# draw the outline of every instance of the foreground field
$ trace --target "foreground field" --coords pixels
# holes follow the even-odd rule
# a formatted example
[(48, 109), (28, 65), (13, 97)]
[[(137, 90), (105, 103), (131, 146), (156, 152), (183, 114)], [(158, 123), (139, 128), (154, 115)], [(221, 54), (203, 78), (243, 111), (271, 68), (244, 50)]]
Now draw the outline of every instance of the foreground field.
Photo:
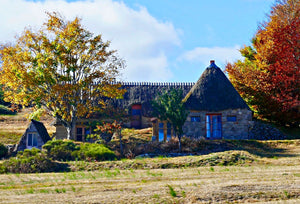
[(294, 203), (300, 203), (300, 178), (299, 165), (287, 166), (259, 165), (260, 166), (236, 167), (238, 166), (224, 167), (206, 167), (173, 169), (141, 170), (119, 170), (117, 169), (88, 172), (54, 173), (34, 174), (0, 175), (0, 203), (99, 203), (210, 203), (243, 202), (265, 202), (270, 201)]
[[(118, 203), (232, 203), (237, 202), (242, 203), (246, 202), (279, 203), (300, 203), (300, 149), (299, 140), (288, 142), (277, 142), (277, 146), (282, 150), (274, 156), (259, 156), (245, 152), (223, 152), (200, 156), (190, 156), (174, 158), (154, 158), (125, 160), (110, 162), (69, 162), (74, 168), (79, 166), (89, 169), (86, 165), (99, 170), (58, 173), (28, 174), (6, 174), (0, 175), (0, 203)], [(211, 166), (219, 159), (230, 159), (232, 155), (238, 155), (242, 158), (250, 158), (239, 162), (235, 162), (235, 166), (226, 166), (220, 163), (224, 166)], [(160, 168), (164, 166), (169, 169), (156, 169), (155, 165)], [(142, 164), (144, 169), (133, 169), (141, 167)], [(208, 166), (200, 167), (196, 164)]]

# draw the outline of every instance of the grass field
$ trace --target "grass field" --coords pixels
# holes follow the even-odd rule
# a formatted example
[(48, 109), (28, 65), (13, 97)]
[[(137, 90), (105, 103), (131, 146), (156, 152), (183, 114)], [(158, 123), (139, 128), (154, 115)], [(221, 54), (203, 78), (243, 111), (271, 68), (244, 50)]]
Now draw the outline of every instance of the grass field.
[(35, 174), (0, 175), (0, 203), (112, 203), (221, 203), (244, 202), (265, 202), (300, 203), (300, 178), (299, 165), (294, 166), (255, 165), (256, 166), (205, 167), (173, 169), (139, 170), (120, 170), (116, 169), (86, 172), (55, 173)]
[[(115, 203), (237, 203), (253, 202), (270, 203), (300, 203), (300, 148), (299, 141), (278, 143), (284, 151), (271, 158), (258, 156), (248, 153), (248, 158), (253, 157), (255, 161), (232, 166), (209, 166), (193, 166), (186, 165), (174, 167), (167, 166), (166, 169), (156, 169), (154, 165), (169, 163), (178, 164), (183, 163), (190, 164), (205, 158), (215, 158), (215, 154), (230, 154), (226, 152), (216, 153), (209, 155), (172, 158), (162, 158), (124, 160), (111, 162), (95, 162), (90, 164), (96, 166), (103, 166), (99, 170), (58, 173), (28, 174), (8, 174), (0, 175), (0, 203)], [(135, 169), (128, 165), (129, 163), (144, 164), (148, 168)], [(79, 166), (86, 162), (71, 162)]]

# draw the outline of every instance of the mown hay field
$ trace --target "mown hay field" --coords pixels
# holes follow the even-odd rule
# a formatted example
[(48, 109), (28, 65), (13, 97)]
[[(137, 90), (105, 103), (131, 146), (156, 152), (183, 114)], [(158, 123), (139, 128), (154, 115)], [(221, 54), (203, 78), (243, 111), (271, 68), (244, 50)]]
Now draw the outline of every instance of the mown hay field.
[[(58, 173), (26, 174), (6, 174), (0, 175), (0, 203), (113, 203), (236, 203), (256, 202), (269, 203), (300, 203), (300, 149), (299, 145), (290, 145), (286, 147), (286, 155), (283, 151), (281, 156), (271, 158), (252, 155), (255, 161), (249, 163), (239, 164), (232, 166), (195, 166), (178, 166), (173, 168), (163, 169), (141, 169), (127, 168), (121, 165), (117, 165), (111, 168), (100, 168), (99, 170)], [(154, 165), (159, 162), (164, 163), (169, 162), (176, 163), (176, 158), (156, 158), (148, 159), (138, 159), (118, 161), (126, 163), (130, 162), (143, 163), (147, 166)], [(209, 156), (196, 156), (178, 157), (178, 163), (183, 161), (196, 160), (208, 157)]]
[(243, 202), (267, 202), (300, 203), (300, 177), (299, 166), (283, 166), (261, 165), (257, 166), (204, 167), (173, 169), (135, 170), (130, 169), (126, 170), (121, 170), (115, 169), (87, 172), (52, 173), (38, 174), (20, 174), (0, 175), (0, 203), (108, 203), (220, 203)]

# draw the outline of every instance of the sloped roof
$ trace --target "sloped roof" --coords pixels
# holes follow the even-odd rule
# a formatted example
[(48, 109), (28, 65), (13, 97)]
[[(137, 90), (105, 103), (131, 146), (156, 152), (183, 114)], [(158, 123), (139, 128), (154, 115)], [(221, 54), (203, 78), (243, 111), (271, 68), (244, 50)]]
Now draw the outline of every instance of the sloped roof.
[(152, 108), (151, 101), (153, 100), (159, 95), (163, 93), (172, 89), (181, 89), (183, 92), (183, 96), (185, 96), (193, 86), (195, 83), (160, 83), (153, 83), (149, 82), (143, 83), (144, 82), (138, 83), (132, 83), (128, 82), (130, 83), (124, 83), (121, 87), (127, 90), (124, 95), (122, 99), (118, 99), (113, 102), (116, 107), (130, 108), (132, 104), (142, 104), (142, 111), (144, 116), (148, 116), (151, 117), (152, 115)]
[(230, 109), (246, 109), (251, 110), (246, 103), (241, 97), (229, 80), (221, 70), (220, 68), (216, 66), (212, 59), (210, 66), (206, 68), (206, 69), (198, 80), (188, 93), (184, 99), (185, 103), (187, 109), (191, 110), (202, 111), (208, 111), (212, 112)]
[(47, 131), (47, 130), (42, 122), (37, 121), (32, 119), (33, 120), (31, 120), (34, 125), (36, 128), (38, 133), (42, 139), (45, 144), (48, 140), (52, 140), (51, 139)]

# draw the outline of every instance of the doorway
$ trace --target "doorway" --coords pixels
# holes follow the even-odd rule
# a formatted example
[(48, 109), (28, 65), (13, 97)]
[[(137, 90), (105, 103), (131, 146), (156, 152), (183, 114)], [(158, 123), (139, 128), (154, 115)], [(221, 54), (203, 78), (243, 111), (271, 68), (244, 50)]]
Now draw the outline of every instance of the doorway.
[(220, 114), (207, 114), (206, 117), (206, 137), (209, 139), (222, 139), (222, 115)]

